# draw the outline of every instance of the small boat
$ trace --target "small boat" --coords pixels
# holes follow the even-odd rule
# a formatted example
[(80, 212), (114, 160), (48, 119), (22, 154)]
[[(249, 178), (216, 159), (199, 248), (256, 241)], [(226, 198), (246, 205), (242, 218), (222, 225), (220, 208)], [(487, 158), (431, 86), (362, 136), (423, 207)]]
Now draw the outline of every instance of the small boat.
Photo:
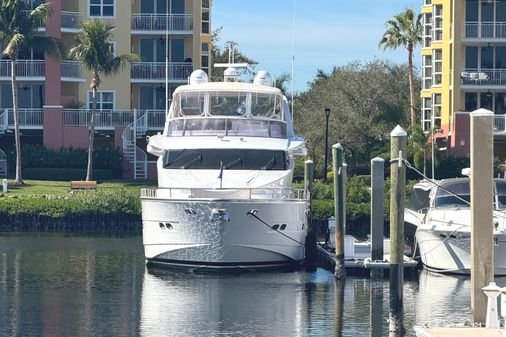
[(144, 250), (148, 266), (163, 266), (199, 270), (243, 270), (274, 269), (299, 266), (304, 258), (309, 196), (305, 190), (291, 190), (295, 156), (306, 156), (305, 140), (294, 134), (291, 115), (288, 102), (279, 89), (272, 86), (272, 79), (266, 71), (260, 71), (252, 83), (239, 82), (232, 63), (225, 73), (225, 81), (210, 83), (205, 72), (198, 70), (191, 74), (190, 83), (176, 88), (167, 117), (163, 133), (150, 137), (147, 151), (157, 157), (158, 188), (141, 190)]
[[(405, 210), (405, 231), (408, 238), (414, 235), (422, 263), (428, 269), (435, 272), (461, 274), (470, 274), (471, 268), (471, 219), (470, 196), (470, 179), (466, 177), (440, 180), (432, 182), (425, 180), (415, 185), (408, 206)], [(496, 275), (506, 275), (506, 179), (494, 179), (494, 199), (493, 222), (494, 250), (494, 266)]]

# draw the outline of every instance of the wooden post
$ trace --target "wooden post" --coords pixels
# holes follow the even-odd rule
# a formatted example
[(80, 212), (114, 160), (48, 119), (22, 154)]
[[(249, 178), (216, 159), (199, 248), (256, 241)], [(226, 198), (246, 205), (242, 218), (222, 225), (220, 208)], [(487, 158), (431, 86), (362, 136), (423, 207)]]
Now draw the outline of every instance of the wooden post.
[(471, 147), (470, 151), (471, 161), (470, 189), (471, 195), (471, 220), (472, 224), (471, 239), (471, 305), (473, 321), (482, 323), (486, 322), (486, 315), (487, 299), (481, 288), (494, 281), (493, 234), (493, 118), (493, 112), (484, 109), (480, 109), (470, 113), (471, 139)]
[[(371, 222), (370, 226), (371, 238), (371, 261), (382, 261), (384, 256), (384, 248), (383, 244), (384, 234), (384, 160), (381, 158), (375, 158), (371, 160)], [(372, 269), (370, 274), (372, 278), (377, 278), (384, 275), (382, 270)]]
[(316, 271), (317, 266), (316, 262), (317, 258), (316, 235), (315, 229), (312, 223), (312, 195), (314, 176), (314, 164), (312, 160), (305, 161), (304, 182), (305, 191), (309, 193), (309, 208), (307, 216), (307, 226), (308, 233), (306, 237), (305, 248), (305, 254), (306, 252), (305, 261), (306, 271), (311, 272)]
[(403, 267), (404, 245), (404, 214), (405, 184), (406, 168), (402, 160), (406, 156), (407, 134), (403, 128), (397, 125), (391, 133), (391, 165), (390, 218), (390, 308), (389, 313), (390, 321), (389, 328), (390, 332), (403, 332)]
[(345, 200), (343, 172), (344, 152), (342, 147), (339, 143), (332, 146), (334, 182), (334, 200), (336, 224), (335, 238), (336, 252), (336, 263), (334, 275), (338, 280), (346, 277), (346, 273), (344, 259), (344, 234), (345, 236), (344, 227), (344, 221), (345, 217), (344, 212), (344, 200)]

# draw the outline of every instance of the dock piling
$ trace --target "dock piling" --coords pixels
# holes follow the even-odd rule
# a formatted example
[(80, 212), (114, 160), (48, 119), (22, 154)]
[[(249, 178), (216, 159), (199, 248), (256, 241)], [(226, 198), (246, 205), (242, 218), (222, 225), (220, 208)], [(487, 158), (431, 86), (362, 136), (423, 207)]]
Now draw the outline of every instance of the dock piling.
[(332, 146), (332, 147), (334, 182), (334, 204), (336, 223), (335, 239), (336, 257), (336, 264), (334, 274), (335, 278), (341, 279), (346, 277), (345, 263), (344, 242), (345, 230), (344, 226), (345, 220), (345, 216), (344, 212), (345, 208), (344, 174), (343, 163), (344, 165), (344, 151), (342, 146), (339, 143)]
[(304, 185), (305, 189), (309, 194), (309, 208), (307, 214), (307, 230), (308, 232), (306, 237), (305, 248), (305, 263), (306, 271), (311, 272), (316, 271), (317, 267), (317, 258), (316, 235), (315, 230), (312, 224), (312, 195), (314, 176), (314, 164), (312, 160), (305, 161), (304, 180)]
[[(371, 161), (371, 225), (370, 232), (371, 230), (371, 261), (382, 261), (384, 254), (383, 240), (384, 234), (384, 205), (383, 207), (384, 199), (384, 160), (381, 158), (373, 158)], [(382, 270), (371, 269), (371, 277), (376, 278), (383, 275)]]
[(405, 190), (406, 168), (403, 163), (403, 159), (406, 153), (407, 141), (407, 133), (401, 126), (397, 125), (391, 133), (391, 162), (390, 169), (391, 179), (390, 202), (390, 297), (389, 316), (390, 320), (389, 327), (389, 332), (403, 332), (403, 283), (404, 279), (403, 272), (404, 242), (404, 210)]
[(486, 312), (487, 300), (481, 288), (494, 280), (493, 231), (493, 112), (484, 109), (480, 109), (470, 113), (471, 138), (470, 151), (471, 171), (470, 180), (471, 202), (471, 221), (472, 225), (471, 232), (471, 302), (472, 318), (474, 322), (484, 323), (486, 319)]

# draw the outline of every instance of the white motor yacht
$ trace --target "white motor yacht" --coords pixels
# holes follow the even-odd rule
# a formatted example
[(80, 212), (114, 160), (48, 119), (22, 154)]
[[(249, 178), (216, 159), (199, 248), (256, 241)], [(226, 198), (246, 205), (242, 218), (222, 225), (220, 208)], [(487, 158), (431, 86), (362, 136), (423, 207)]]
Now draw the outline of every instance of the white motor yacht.
[[(415, 238), (419, 249), (419, 254), (422, 262), (428, 270), (445, 273), (470, 274), (471, 268), (471, 230), (470, 183), (470, 178), (453, 178), (434, 182), (423, 181), (415, 186), (408, 206), (405, 211), (406, 232), (409, 236), (410, 228), (416, 228)], [(506, 179), (494, 179), (495, 190), (494, 195), (493, 225), (494, 245), (494, 266), (496, 275), (506, 275)]]
[[(272, 86), (272, 79), (268, 73), (260, 70), (253, 83), (241, 83), (233, 76), (226, 77), (224, 82), (209, 83), (206, 72), (197, 69), (190, 77), (190, 84), (176, 88), (167, 117), (163, 133), (149, 138), (148, 151), (157, 157), (158, 189), (142, 189), (141, 195), (143, 230), (143, 242), (148, 266), (153, 265), (212, 270), (237, 269), (267, 269), (298, 266), (304, 260), (304, 246), (307, 230), (308, 196), (304, 190), (291, 190), (295, 155), (306, 155), (305, 141), (294, 134), (288, 102), (279, 89)], [(234, 69), (227, 69), (226, 74), (235, 74)]]

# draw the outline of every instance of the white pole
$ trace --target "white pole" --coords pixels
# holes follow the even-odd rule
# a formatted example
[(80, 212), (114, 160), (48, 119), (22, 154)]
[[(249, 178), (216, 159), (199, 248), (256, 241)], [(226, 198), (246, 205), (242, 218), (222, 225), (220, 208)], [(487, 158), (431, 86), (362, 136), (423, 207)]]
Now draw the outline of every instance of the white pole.
[(293, 8), (292, 29), (292, 58), (291, 71), (292, 75), (291, 82), (291, 118), (293, 123), (294, 113), (294, 88), (295, 76), (294, 72), (295, 54), (295, 16), (296, 0), (293, 0)]
[(434, 110), (432, 110), (431, 123), (431, 131), (430, 136), (431, 134), (431, 176), (434, 181), (435, 178), (435, 154), (434, 141), (435, 143), (434, 130), (435, 125), (434, 116)]

